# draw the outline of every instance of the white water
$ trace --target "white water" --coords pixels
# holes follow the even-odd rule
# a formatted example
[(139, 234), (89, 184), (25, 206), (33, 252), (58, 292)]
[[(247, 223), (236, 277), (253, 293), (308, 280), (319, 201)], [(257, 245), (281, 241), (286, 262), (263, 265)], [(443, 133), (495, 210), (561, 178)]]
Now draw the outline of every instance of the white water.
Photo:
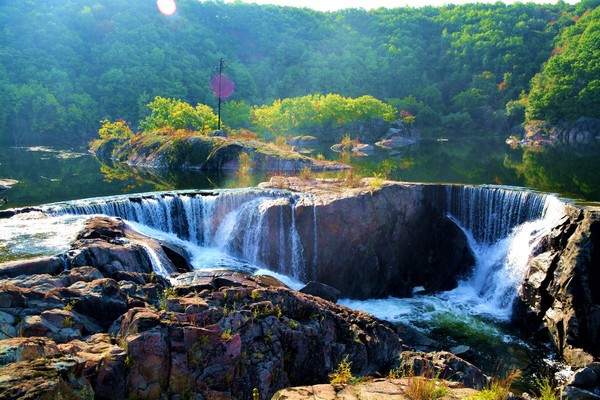
[[(305, 279), (304, 251), (296, 226), (295, 215), (296, 195), (283, 191), (257, 190), (224, 190), (215, 192), (179, 192), (157, 193), (99, 198), (47, 205), (43, 208), (48, 213), (58, 215), (105, 215), (121, 217), (135, 225), (137, 229), (153, 237), (177, 243), (187, 249), (195, 260), (194, 267), (198, 269), (242, 269), (248, 271), (269, 266), (265, 259), (270, 229), (264, 218), (269, 206), (274, 205), (279, 207), (279, 242), (277, 264), (270, 267), (290, 274), (296, 281)], [(284, 222), (284, 209), (289, 205), (291, 212), (291, 225)], [(156, 266), (156, 273), (165, 274), (164, 268)]]
[[(519, 340), (504, 333), (496, 326), (495, 322), (508, 322), (511, 317), (513, 303), (517, 296), (517, 292), (526, 272), (533, 249), (565, 213), (563, 203), (555, 197), (538, 195), (537, 199), (527, 198), (537, 210), (520, 210), (521, 214), (538, 212), (539, 216), (531, 221), (519, 222), (519, 218), (490, 225), (491, 232), (486, 232), (472, 224), (480, 234), (480, 240), (476, 239), (470, 229), (464, 227), (454, 216), (450, 216), (465, 232), (475, 258), (475, 265), (471, 274), (458, 282), (458, 286), (453, 290), (433, 295), (418, 295), (408, 299), (392, 298), (360, 301), (348, 299), (339, 300), (341, 304), (368, 312), (384, 320), (407, 323), (427, 332), (437, 329), (454, 331), (466, 336), (484, 335), (490, 340), (513, 342)], [(471, 222), (475, 221), (474, 215), (496, 215), (499, 220), (505, 213), (514, 216), (514, 210), (522, 207), (509, 203), (515, 200), (515, 194), (497, 192), (499, 199), (488, 194), (489, 206), (497, 207), (495, 211), (481, 210), (469, 205), (469, 213), (456, 213)], [(494, 235), (503, 230), (508, 230), (507, 236), (493, 240)], [(510, 222), (513, 226), (508, 228)]]

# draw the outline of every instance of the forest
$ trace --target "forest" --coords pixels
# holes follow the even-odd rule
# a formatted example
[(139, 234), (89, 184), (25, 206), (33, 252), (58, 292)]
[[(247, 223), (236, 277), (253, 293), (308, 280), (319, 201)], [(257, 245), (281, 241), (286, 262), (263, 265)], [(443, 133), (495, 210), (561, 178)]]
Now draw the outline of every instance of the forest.
[(267, 126), (259, 117), (284, 104), (310, 106), (310, 99), (347, 98), (384, 108), (376, 112), (390, 119), (389, 107), (414, 117), (414, 123), (430, 135), (476, 135), (506, 130), (526, 119), (569, 120), (583, 116), (598, 117), (600, 110), (600, 0), (586, 0), (573, 5), (558, 1), (555, 5), (521, 4), (472, 4), (457, 6), (365, 10), (351, 9), (326, 13), (305, 9), (214, 1), (178, 0), (178, 12), (170, 18), (159, 13), (153, 1), (35, 0), (0, 4), (1, 39), (0, 46), (0, 141), (8, 144), (45, 143), (84, 144), (96, 135), (103, 121), (124, 120), (135, 131), (150, 113), (149, 104), (157, 97), (205, 106), (203, 114), (216, 109), (217, 99), (209, 85), (219, 59), (227, 61), (224, 73), (234, 82), (234, 92), (224, 103), (222, 122), (236, 128), (278, 129), (278, 125)]

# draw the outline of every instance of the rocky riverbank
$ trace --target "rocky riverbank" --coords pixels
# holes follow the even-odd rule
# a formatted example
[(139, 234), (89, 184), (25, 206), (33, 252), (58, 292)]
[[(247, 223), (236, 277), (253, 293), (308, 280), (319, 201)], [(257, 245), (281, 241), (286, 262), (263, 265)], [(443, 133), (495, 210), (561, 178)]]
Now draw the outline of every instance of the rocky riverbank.
[(600, 119), (580, 117), (576, 122), (561, 122), (554, 124), (543, 121), (534, 121), (519, 127), (515, 130), (515, 134), (507, 139), (506, 143), (512, 146), (529, 147), (537, 147), (554, 146), (559, 144), (577, 147), (578, 146), (598, 146), (600, 143)]
[[(136, 166), (169, 169), (222, 170), (228, 171), (253, 170), (277, 172), (299, 172), (305, 168), (315, 171), (336, 171), (350, 169), (347, 165), (335, 162), (315, 159), (291, 150), (282, 149), (270, 144), (252, 140), (246, 141), (217, 136), (195, 136), (184, 138), (175, 138), (165, 135), (153, 134), (141, 135), (129, 140), (111, 139), (103, 142), (95, 149), (95, 153), (99, 158), (110, 159)], [(240, 159), (241, 154), (247, 154), (247, 160)]]
[[(292, 291), (273, 278), (226, 272), (189, 272), (166, 279), (155, 272), (148, 248), (164, 262), (166, 273), (177, 271), (158, 242), (130, 230), (118, 219), (97, 217), (89, 221), (73, 242), (70, 250), (56, 257), (0, 265), (0, 317), (1, 321), (0, 366), (0, 398), (28, 398), (123, 399), (128, 398), (157, 399), (165, 396), (202, 399), (248, 399), (257, 388), (261, 399), (267, 399), (284, 387), (328, 382), (328, 376), (346, 355), (352, 361), (352, 372), (358, 375), (386, 374), (391, 368), (420, 359), (400, 354), (406, 348), (394, 327), (362, 312), (351, 310), (315, 296)], [(467, 385), (481, 385), (483, 375), (467, 363), (461, 361), (460, 376)], [(448, 375), (457, 364), (448, 363)]]

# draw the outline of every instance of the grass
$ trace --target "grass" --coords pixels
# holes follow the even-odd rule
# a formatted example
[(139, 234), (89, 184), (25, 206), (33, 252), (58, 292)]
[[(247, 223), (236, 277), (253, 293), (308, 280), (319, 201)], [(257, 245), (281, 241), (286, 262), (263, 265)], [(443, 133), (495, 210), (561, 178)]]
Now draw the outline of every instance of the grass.
[(70, 328), (74, 324), (73, 320), (69, 317), (67, 317), (62, 320), (62, 327), (66, 328)]
[(172, 288), (165, 288), (161, 295), (159, 297), (159, 308), (165, 311), (166, 312), (168, 299), (176, 296), (175, 290)]
[(521, 376), (521, 371), (517, 370), (509, 372), (507, 376), (503, 378), (497, 378), (493, 379), (488, 389), (485, 389), (475, 395), (471, 396), (468, 400), (505, 400), (509, 398), (510, 388), (513, 382)]
[(310, 167), (306, 166), (300, 171), (299, 176), (299, 177), (305, 180), (310, 180), (314, 179), (315, 176)]
[(232, 335), (232, 333), (231, 329), (227, 329), (222, 332), (221, 337), (222, 340), (227, 340), (231, 339)]
[(430, 378), (418, 376), (415, 376), (408, 378), (406, 393), (411, 400), (431, 400), (443, 397), (449, 393), (449, 389), (438, 377)]
[(540, 392), (538, 400), (558, 400), (559, 398), (556, 393), (556, 391), (550, 382), (550, 380), (547, 376), (543, 378), (536, 378), (535, 382)]
[(383, 185), (384, 180), (381, 174), (379, 174), (375, 173), (373, 178), (369, 183), (369, 184), (372, 188), (377, 189), (381, 188)]

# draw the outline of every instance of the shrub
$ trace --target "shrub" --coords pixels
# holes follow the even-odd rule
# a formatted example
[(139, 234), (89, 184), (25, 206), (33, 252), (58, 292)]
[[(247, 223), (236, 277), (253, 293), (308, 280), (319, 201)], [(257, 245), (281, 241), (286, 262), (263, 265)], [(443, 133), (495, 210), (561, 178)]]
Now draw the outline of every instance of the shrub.
[(299, 177), (303, 179), (308, 180), (314, 179), (314, 174), (310, 168), (309, 166), (306, 166), (300, 171), (299, 176)]
[(383, 177), (379, 174), (375, 173), (373, 178), (369, 183), (369, 185), (375, 189), (378, 189), (382, 187), (384, 181)]
[(348, 360), (348, 355), (346, 355), (339, 365), (337, 369), (333, 373), (329, 374), (330, 382), (332, 384), (348, 384), (352, 382), (354, 378), (351, 372), (351, 366), (352, 362)]
[(102, 125), (98, 132), (99, 135), (102, 140), (107, 140), (113, 137), (122, 138), (132, 138), (134, 135), (130, 128), (129, 128), (124, 120), (118, 120), (114, 122), (111, 122), (107, 119), (105, 119), (100, 121)]

